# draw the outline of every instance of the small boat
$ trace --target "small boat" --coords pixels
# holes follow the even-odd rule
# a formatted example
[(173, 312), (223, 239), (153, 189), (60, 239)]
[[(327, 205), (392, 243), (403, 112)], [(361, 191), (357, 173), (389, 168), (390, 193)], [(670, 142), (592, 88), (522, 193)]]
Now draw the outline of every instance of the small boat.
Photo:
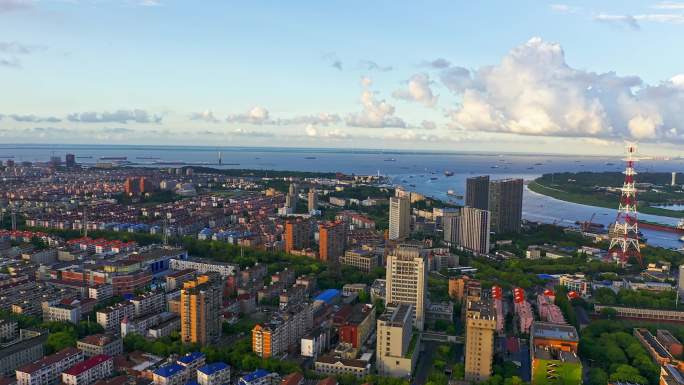
[(543, 163), (535, 163), (535, 166), (539, 166), (543, 165)]
[(312, 156), (308, 156), (303, 159), (313, 160), (311, 159), (315, 159), (317, 158)]
[(680, 243), (681, 242), (684, 242), (684, 236), (683, 236), (679, 238)]
[(386, 162), (394, 162), (397, 160), (394, 158), (388, 158), (383, 160)]
[(430, 180), (436, 180), (439, 178), (435, 177), (431, 177)]
[(454, 172), (449, 170), (445, 170), (444, 173), (445, 176), (449, 177), (454, 175)]
[(449, 189), (447, 192), (447, 195), (456, 195), (456, 193), (453, 189)]
[(612, 166), (615, 164), (611, 162), (607, 162), (606, 165), (608, 166)]
[(528, 170), (532, 170), (535, 168), (533, 167), (527, 167)]
[(495, 166), (492, 166), (489, 168), (496, 169), (500, 167), (497, 165), (493, 165)]

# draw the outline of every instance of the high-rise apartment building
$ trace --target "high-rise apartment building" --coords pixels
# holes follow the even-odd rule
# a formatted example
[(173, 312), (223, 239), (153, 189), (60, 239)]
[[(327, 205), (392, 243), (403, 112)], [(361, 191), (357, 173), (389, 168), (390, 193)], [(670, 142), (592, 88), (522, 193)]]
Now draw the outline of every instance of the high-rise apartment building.
[(311, 331), (313, 324), (313, 307), (307, 303), (300, 303), (300, 304), (289, 306), (278, 312), (273, 314), (270, 320), (263, 324), (256, 324), (252, 330), (252, 350), (259, 356), (265, 358), (278, 356), (286, 351), (290, 347), (298, 345), (301, 338)]
[(337, 221), (333, 222), (328, 222), (319, 225), (319, 260), (326, 261), (333, 263), (337, 263), (344, 254), (346, 243), (346, 227), (344, 221)]
[(496, 326), (496, 311), (491, 301), (486, 299), (475, 301), (467, 301), (466, 320), (465, 371), (465, 380), (476, 383), (485, 381), (491, 377), (494, 349), (494, 337)]
[(678, 271), (678, 289), (680, 296), (684, 294), (684, 264), (683, 264), (679, 266)]
[(153, 191), (154, 187), (150, 180), (144, 177), (128, 177), (124, 183), (124, 190), (127, 195), (138, 195), (147, 193)]
[(188, 281), (183, 283), (180, 300), (181, 324), (181, 338), (184, 343), (197, 343), (204, 345), (217, 341), (221, 333), (220, 311), (222, 298), (222, 280), (220, 274), (211, 272), (204, 275), (200, 275), (194, 280)]
[(291, 183), (288, 190), (288, 194), (286, 196), (286, 206), (292, 210), (294, 212), (296, 209), (298, 199), (298, 195), (299, 189), (298, 185), (294, 183)]
[(489, 208), (488, 204), (489, 198), (489, 187), (490, 179), (488, 175), (484, 176), (480, 176), (467, 178), (466, 183), (466, 193), (465, 206), (467, 206), (483, 210), (488, 210)]
[(287, 220), (285, 224), (285, 252), (290, 252), (293, 250), (302, 250), (310, 247), (310, 223), (307, 221), (300, 218)]
[(311, 212), (318, 209), (318, 194), (315, 188), (311, 187), (308, 192), (307, 198), (308, 206), (308, 211)]
[(420, 246), (408, 245), (400, 245), (387, 256), (386, 273), (386, 297), (385, 302), (388, 307), (395, 306), (402, 304), (408, 304), (413, 305), (414, 317), (414, 324), (417, 329), (423, 330), (426, 297), (427, 281), (427, 256), (424, 250)]
[(405, 197), (391, 197), (389, 205), (389, 240), (398, 240), (407, 238), (410, 233), (411, 211), (409, 198)]
[(377, 370), (379, 375), (403, 378), (410, 377), (413, 370), (419, 354), (418, 338), (418, 334), (414, 335), (411, 324), (412, 313), (414, 313), (413, 306), (409, 304), (402, 304), (393, 309), (387, 309), (384, 314), (380, 316), (377, 321), (377, 334), (376, 344)]
[(502, 180), (495, 180), (490, 182), (489, 191), (489, 209), (491, 217), (491, 229), (498, 233), (515, 233), (520, 232), (522, 215), (523, 183), (523, 179), (504, 179)]
[(457, 244), (470, 251), (477, 254), (488, 254), (490, 245), (490, 212), (486, 210), (482, 210), (470, 207), (463, 207), (461, 211), (461, 215), (458, 219), (458, 239)]
[(73, 169), (76, 165), (75, 159), (75, 155), (70, 153), (67, 153), (65, 159), (66, 167), (69, 169)]
[(445, 215), (442, 219), (443, 231), (443, 237), (444, 241), (451, 245), (454, 245), (458, 243), (459, 230), (460, 220), (460, 210), (453, 213), (449, 213), (449, 215)]

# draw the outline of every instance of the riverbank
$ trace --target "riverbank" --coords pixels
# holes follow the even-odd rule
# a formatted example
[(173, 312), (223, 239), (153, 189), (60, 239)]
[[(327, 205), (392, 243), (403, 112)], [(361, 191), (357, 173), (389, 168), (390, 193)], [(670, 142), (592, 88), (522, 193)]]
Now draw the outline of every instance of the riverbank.
[[(573, 193), (545, 185), (538, 181), (542, 178), (538, 178), (528, 184), (528, 187), (531, 191), (563, 201), (597, 207), (613, 209), (618, 209), (618, 201), (610, 201), (598, 196), (594, 196), (590, 194)], [(684, 218), (684, 212), (643, 205), (638, 206), (638, 212), (646, 214), (675, 218)]]

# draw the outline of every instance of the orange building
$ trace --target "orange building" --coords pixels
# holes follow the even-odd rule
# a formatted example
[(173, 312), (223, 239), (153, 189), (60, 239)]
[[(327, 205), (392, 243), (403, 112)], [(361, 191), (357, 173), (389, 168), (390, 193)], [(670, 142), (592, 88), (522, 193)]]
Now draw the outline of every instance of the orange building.
[(222, 285), (221, 276), (214, 272), (199, 276), (195, 280), (184, 282), (181, 292), (180, 303), (181, 329), (181, 338), (184, 343), (197, 343), (204, 345), (217, 341), (221, 334), (220, 314), (222, 295)]
[(300, 250), (309, 248), (310, 244), (309, 242), (310, 236), (310, 226), (309, 222), (300, 218), (286, 221), (285, 228), (285, 252), (289, 253), (294, 250)]
[(252, 333), (252, 343), (253, 351), (258, 355), (264, 358), (268, 358), (272, 356), (272, 333), (270, 329), (258, 324), (253, 327)]
[(338, 262), (340, 257), (344, 255), (346, 244), (346, 238), (345, 223), (342, 221), (337, 221), (333, 222), (330, 222), (319, 225), (319, 259), (323, 261)]
[(467, 281), (471, 278), (465, 276), (459, 277), (451, 277), (448, 282), (448, 292), (450, 297), (458, 301), (458, 302), (462, 302), (464, 297), (465, 289)]
[(124, 183), (124, 190), (127, 195), (137, 195), (144, 194), (150, 192), (154, 189), (153, 185), (147, 178), (143, 177), (128, 177)]

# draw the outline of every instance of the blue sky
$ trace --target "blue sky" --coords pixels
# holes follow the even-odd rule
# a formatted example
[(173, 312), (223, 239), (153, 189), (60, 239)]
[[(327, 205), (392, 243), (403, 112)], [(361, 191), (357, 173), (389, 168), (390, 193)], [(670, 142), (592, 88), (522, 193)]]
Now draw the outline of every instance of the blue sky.
[(602, 153), (626, 139), (640, 140), (645, 147), (676, 154), (684, 139), (684, 51), (680, 49), (684, 30), (684, 2), (642, 1), (586, 2), (496, 1), (490, 2), (438, 1), (285, 1), (59, 0), (0, 0), (0, 143), (109, 143), (345, 147)]

